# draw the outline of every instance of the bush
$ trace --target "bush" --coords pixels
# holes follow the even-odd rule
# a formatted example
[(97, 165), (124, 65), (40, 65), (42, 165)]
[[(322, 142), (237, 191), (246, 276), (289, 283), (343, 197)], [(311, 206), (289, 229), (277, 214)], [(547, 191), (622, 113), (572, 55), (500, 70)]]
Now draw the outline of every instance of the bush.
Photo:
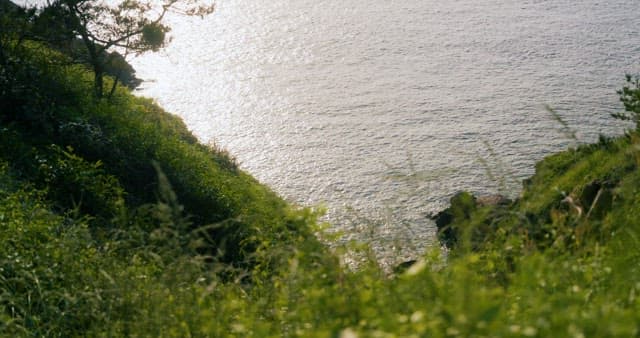
[(69, 147), (65, 151), (56, 145), (50, 145), (44, 154), (36, 156), (35, 160), (39, 166), (39, 178), (37, 182), (46, 189), (51, 200), (56, 201), (58, 210), (63, 213), (67, 210), (71, 210), (81, 215), (86, 215), (92, 217), (96, 227), (106, 228), (113, 227), (124, 219), (126, 212), (124, 197), (125, 193), (116, 177), (106, 174), (103, 169), (101, 161), (90, 163), (73, 153), (73, 149)]
[(626, 111), (625, 113), (617, 113), (611, 115), (614, 117), (622, 120), (633, 121), (636, 125), (636, 129), (640, 129), (640, 77), (636, 76), (627, 75), (626, 78), (627, 85), (623, 86), (622, 90), (618, 91), (618, 93)]

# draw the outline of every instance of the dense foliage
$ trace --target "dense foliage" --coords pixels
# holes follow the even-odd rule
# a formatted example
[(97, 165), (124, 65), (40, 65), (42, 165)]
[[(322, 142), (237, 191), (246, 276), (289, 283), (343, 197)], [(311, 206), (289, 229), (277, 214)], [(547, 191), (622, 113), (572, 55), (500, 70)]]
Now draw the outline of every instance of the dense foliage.
[[(632, 337), (640, 334), (640, 182), (640, 136), (634, 131), (622, 137), (572, 149), (542, 160), (517, 201), (498, 205), (480, 205), (467, 193), (454, 199), (448, 228), (450, 251), (434, 248), (403, 272), (393, 275), (379, 267), (366, 246), (354, 244), (329, 250), (312, 235), (320, 229), (313, 211), (293, 208), (241, 170), (225, 152), (199, 143), (176, 116), (170, 115), (148, 99), (133, 97), (125, 87), (118, 87), (111, 100), (94, 100), (92, 73), (80, 65), (69, 65), (64, 56), (32, 41), (18, 41), (4, 35), (0, 51), (0, 336), (89, 337), (214, 337), (225, 336), (376, 337), (419, 336)], [(346, 254), (363, 258), (357, 271), (347, 268), (341, 261)], [(637, 88), (630, 87), (623, 98), (626, 107), (637, 107)]]
[[(140, 54), (149, 51), (157, 51), (166, 44), (169, 27), (162, 22), (168, 12), (172, 11), (187, 15), (197, 15), (202, 16), (212, 13), (213, 4), (205, 5), (196, 0), (166, 0), (160, 1), (136, 0), (114, 1), (78, 0), (53, 0), (47, 2), (43, 10), (32, 18), (34, 28), (29, 31), (31, 37), (48, 42), (56, 46), (69, 46), (64, 50), (72, 50), (76, 56), (82, 56), (84, 62), (90, 66), (94, 75), (94, 91), (96, 98), (102, 98), (104, 94), (104, 76), (109, 66), (117, 71), (112, 73), (114, 77), (109, 96), (111, 97), (126, 65), (125, 59), (131, 54)], [(113, 53), (114, 48), (123, 54)]]
[(627, 83), (618, 93), (625, 108), (625, 112), (613, 114), (613, 117), (623, 120), (629, 120), (636, 123), (636, 129), (640, 128), (640, 77), (636, 76), (635, 78), (628, 74), (626, 78)]

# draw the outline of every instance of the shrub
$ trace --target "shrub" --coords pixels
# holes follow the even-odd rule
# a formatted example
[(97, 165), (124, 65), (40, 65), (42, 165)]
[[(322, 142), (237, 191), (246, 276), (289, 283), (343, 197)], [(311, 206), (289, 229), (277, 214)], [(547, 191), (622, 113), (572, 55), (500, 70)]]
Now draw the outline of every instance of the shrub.
[(58, 208), (62, 213), (66, 210), (73, 210), (78, 213), (96, 218), (93, 222), (102, 227), (113, 227), (114, 224), (118, 224), (118, 218), (124, 218), (125, 212), (124, 191), (121, 187), (117, 178), (105, 173), (100, 162), (91, 163), (74, 154), (72, 148), (63, 149), (56, 145), (51, 145), (44, 154), (36, 156), (35, 160), (39, 164), (40, 184), (45, 187), (51, 199), (58, 203)]
[(633, 121), (636, 125), (636, 129), (640, 129), (640, 77), (636, 76), (627, 75), (626, 78), (627, 85), (623, 86), (622, 90), (618, 91), (618, 93), (626, 111), (625, 113), (616, 113), (612, 114), (613, 117), (622, 120)]

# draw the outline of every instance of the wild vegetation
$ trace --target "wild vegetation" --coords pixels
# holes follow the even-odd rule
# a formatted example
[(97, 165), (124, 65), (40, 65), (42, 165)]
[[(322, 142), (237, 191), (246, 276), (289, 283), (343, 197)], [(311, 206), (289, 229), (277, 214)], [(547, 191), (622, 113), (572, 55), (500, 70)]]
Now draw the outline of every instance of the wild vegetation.
[[(112, 98), (96, 99), (92, 68), (67, 61), (68, 56), (34, 40), (18, 41), (4, 30), (0, 40), (0, 336), (36, 337), (271, 337), (376, 337), (419, 336), (632, 337), (640, 335), (640, 170), (640, 135), (634, 130), (621, 137), (571, 149), (540, 161), (517, 201), (495, 205), (479, 204), (471, 194), (461, 194), (452, 200), (450, 219), (440, 232), (450, 249), (433, 248), (404, 271), (391, 275), (381, 269), (365, 245), (355, 244), (330, 250), (315, 238), (324, 234), (313, 210), (293, 208), (242, 170), (227, 153), (198, 142), (177, 117), (167, 113), (150, 100), (132, 96), (128, 88), (117, 85)], [(631, 78), (620, 94), (628, 117), (637, 121), (640, 92), (639, 84)], [(347, 252), (356, 251), (363, 260), (357, 270), (348, 269), (341, 260)], [(18, 24), (3, 16), (3, 25)]]

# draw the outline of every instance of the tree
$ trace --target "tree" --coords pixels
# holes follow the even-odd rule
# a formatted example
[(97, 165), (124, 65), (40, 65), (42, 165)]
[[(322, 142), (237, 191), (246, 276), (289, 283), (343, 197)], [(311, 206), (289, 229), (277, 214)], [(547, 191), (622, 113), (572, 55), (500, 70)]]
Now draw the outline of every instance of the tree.
[(0, 74), (4, 74), (10, 60), (9, 56), (13, 50), (18, 49), (24, 41), (30, 28), (31, 21), (35, 14), (35, 9), (27, 10), (14, 4), (10, 1), (6, 0), (0, 0)]
[[(49, 2), (40, 16), (46, 18), (47, 25), (49, 34), (48, 39), (66, 40), (71, 44), (75, 41), (80, 41), (86, 56), (87, 61), (94, 73), (94, 96), (99, 99), (104, 96), (104, 77), (107, 65), (114, 65), (123, 64), (115, 59), (120, 55), (125, 59), (131, 55), (137, 55), (150, 51), (156, 51), (165, 46), (168, 41), (167, 34), (171, 28), (162, 23), (168, 13), (172, 12), (190, 16), (198, 15), (202, 17), (211, 13), (214, 8), (213, 3), (202, 4), (200, 0), (125, 0), (121, 1), (109, 0), (54, 0)], [(110, 93), (112, 95), (119, 79), (116, 74)]]
[(28, 59), (25, 44), (28, 38), (32, 20), (35, 15), (35, 9), (27, 10), (18, 6), (7, 0), (0, 0), (0, 122), (18, 117), (25, 117), (23, 113), (17, 111), (22, 107), (24, 102), (34, 98), (35, 83), (41, 75), (36, 67)]
[(623, 86), (622, 90), (618, 91), (618, 93), (625, 109), (625, 113), (614, 113), (612, 116), (621, 120), (632, 121), (636, 123), (636, 129), (640, 130), (640, 76), (633, 77), (630, 75), (626, 75), (627, 85)]

